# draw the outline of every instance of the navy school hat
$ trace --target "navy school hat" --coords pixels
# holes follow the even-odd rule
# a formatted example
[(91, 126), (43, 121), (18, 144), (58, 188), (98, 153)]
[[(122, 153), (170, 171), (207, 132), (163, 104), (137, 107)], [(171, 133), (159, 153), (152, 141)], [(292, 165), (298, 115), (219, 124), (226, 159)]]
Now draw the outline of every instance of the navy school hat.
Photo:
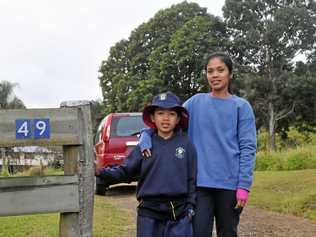
[(176, 126), (186, 130), (188, 127), (188, 120), (189, 116), (187, 110), (182, 106), (181, 105), (180, 99), (173, 93), (169, 91), (168, 92), (162, 93), (157, 95), (153, 97), (152, 103), (144, 108), (142, 116), (143, 118), (144, 123), (148, 126), (152, 128), (156, 128), (155, 124), (151, 121), (150, 115), (153, 114), (153, 113), (156, 108), (173, 109), (174, 109), (180, 113), (181, 114), (180, 123)]

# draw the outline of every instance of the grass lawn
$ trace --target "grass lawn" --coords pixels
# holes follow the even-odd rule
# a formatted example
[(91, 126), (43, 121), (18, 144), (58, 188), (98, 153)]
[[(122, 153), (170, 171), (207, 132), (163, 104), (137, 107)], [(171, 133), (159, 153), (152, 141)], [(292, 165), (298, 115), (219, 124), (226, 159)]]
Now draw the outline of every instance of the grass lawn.
[(292, 214), (305, 217), (311, 219), (316, 220), (316, 169), (312, 169), (308, 170), (284, 171), (256, 171), (254, 177), (254, 183), (250, 197), (249, 204), (261, 208), (279, 212)]
[[(292, 214), (305, 217), (316, 221), (316, 169), (311, 170), (287, 171), (256, 171), (254, 182), (250, 197), (249, 204), (261, 208), (274, 211)], [(59, 222), (59, 214), (46, 214), (44, 215), (33, 215), (13, 217), (0, 217), (0, 237), (53, 237), (58, 236)], [(131, 213), (127, 211), (113, 207), (105, 198), (99, 196), (95, 196), (94, 223), (94, 237), (109, 237), (124, 236), (124, 231), (134, 224), (133, 217)]]
[[(0, 237), (54, 237), (58, 236), (59, 226), (59, 214), (43, 214), (39, 215), (30, 215), (22, 216), (4, 217), (0, 217)], [(99, 196), (95, 196), (94, 223), (94, 237), (109, 237), (122, 236), (127, 227), (133, 225), (134, 223), (132, 215), (127, 211), (115, 208), (110, 204), (105, 201), (105, 199)]]

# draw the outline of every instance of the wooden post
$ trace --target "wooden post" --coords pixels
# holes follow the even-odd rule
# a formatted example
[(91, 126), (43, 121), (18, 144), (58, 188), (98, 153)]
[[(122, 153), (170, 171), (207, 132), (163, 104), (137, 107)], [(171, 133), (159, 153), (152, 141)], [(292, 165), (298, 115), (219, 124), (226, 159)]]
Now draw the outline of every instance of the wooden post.
[(91, 106), (90, 102), (84, 101), (80, 101), (78, 102), (65, 102), (61, 104), (61, 107), (75, 107), (79, 109), (79, 129), (82, 133), (81, 135), (83, 142), (83, 146), (64, 146), (65, 163), (65, 175), (77, 173), (79, 178), (79, 199), (80, 213), (62, 213), (60, 223), (60, 237), (67, 237), (77, 236), (84, 237), (92, 237), (93, 221), (94, 191), (94, 166), (93, 143), (92, 124), (93, 124), (91, 116)]
[[(78, 212), (70, 213), (60, 213), (59, 232), (59, 236), (62, 237), (74, 237), (81, 236), (80, 233), (80, 229), (79, 214)], [(63, 146), (64, 168), (64, 174), (67, 175), (72, 175), (76, 174), (78, 169), (79, 151), (79, 147), (77, 146)], [(80, 192), (79, 194), (79, 200), (80, 198)]]

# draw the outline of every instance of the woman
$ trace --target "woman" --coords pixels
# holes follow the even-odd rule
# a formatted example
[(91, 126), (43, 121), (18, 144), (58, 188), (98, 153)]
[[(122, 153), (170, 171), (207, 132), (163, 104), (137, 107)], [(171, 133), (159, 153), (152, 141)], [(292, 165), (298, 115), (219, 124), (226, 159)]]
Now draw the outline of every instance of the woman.
[[(211, 92), (197, 94), (188, 99), (184, 104), (190, 116), (188, 133), (191, 141), (195, 145), (197, 152), (198, 169), (197, 170), (197, 197), (195, 210), (196, 214), (193, 219), (194, 236), (199, 237), (208, 237), (212, 236), (212, 232), (214, 219), (216, 220), (216, 231), (218, 237), (230, 237), (237, 236), (237, 229), (239, 222), (239, 216), (248, 199), (248, 193), (252, 183), (256, 149), (256, 134), (255, 119), (253, 111), (249, 103), (244, 99), (230, 93), (229, 89), (231, 81), (233, 78), (233, 64), (231, 59), (228, 55), (219, 52), (208, 56), (205, 68), (207, 77)], [(146, 138), (147, 133), (142, 133), (141, 145), (144, 155), (149, 155), (148, 150), (151, 146)]]

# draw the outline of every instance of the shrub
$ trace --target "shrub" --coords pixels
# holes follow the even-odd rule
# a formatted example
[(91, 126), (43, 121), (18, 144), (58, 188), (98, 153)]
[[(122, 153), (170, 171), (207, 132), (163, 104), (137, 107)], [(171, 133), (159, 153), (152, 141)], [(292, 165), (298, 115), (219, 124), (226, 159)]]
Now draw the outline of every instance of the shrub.
[(0, 176), (5, 177), (9, 177), (10, 175), (8, 168), (8, 163), (7, 159), (3, 158), (2, 157), (3, 163), (3, 164), (1, 168)]
[[(275, 137), (276, 141), (276, 146), (278, 150), (282, 150), (290, 148), (294, 148), (308, 144), (316, 145), (316, 133), (314, 133), (307, 131), (301, 132), (296, 129), (292, 127), (291, 127), (287, 133), (287, 137), (286, 139), (282, 139), (280, 135), (277, 132)], [(268, 151), (268, 132), (264, 129), (262, 129), (258, 131), (257, 138), (258, 151)]]
[(283, 170), (284, 162), (284, 161), (280, 155), (276, 152), (272, 153), (268, 152), (258, 152), (257, 154), (255, 170), (261, 171), (268, 170)]
[(260, 151), (267, 151), (268, 149), (268, 133), (264, 130), (260, 130), (257, 135), (257, 150)]
[(304, 151), (296, 151), (298, 150), (290, 152), (289, 152), (285, 168), (287, 170), (298, 170), (307, 168), (307, 161), (309, 156), (308, 152)]
[(279, 148), (284, 148), (301, 146), (305, 144), (309, 144), (311, 141), (313, 134), (313, 133), (307, 131), (303, 132), (301, 132), (296, 129), (292, 127), (291, 127), (287, 133), (287, 138), (283, 140), (282, 139), (280, 145), (282, 146)]
[(3, 165), (1, 170), (0, 175), (2, 177), (9, 177), (10, 176), (7, 165)]
[(309, 146), (299, 147), (301, 148), (290, 149), (278, 152), (258, 152), (257, 154), (256, 165), (255, 170), (261, 171), (266, 170), (289, 170), (312, 169), (316, 169), (316, 146), (310, 145)]

